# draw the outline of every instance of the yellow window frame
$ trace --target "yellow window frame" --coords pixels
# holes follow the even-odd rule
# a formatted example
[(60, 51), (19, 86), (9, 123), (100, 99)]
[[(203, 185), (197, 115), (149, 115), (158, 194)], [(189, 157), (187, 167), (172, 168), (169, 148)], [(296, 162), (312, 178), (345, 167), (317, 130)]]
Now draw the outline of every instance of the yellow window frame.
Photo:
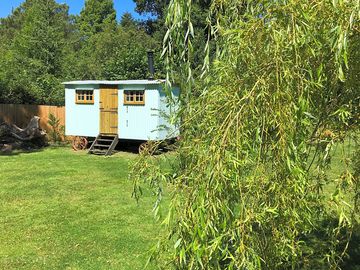
[(94, 104), (94, 90), (78, 89), (76, 89), (75, 98), (75, 103), (78, 104)]
[(124, 105), (145, 105), (145, 90), (124, 90)]

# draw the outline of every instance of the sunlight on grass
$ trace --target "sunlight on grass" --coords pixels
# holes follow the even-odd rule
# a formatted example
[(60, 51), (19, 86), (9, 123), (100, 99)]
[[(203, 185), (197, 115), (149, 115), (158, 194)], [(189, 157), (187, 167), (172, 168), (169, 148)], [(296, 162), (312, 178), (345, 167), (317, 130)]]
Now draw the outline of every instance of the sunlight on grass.
[(84, 152), (74, 152), (67, 148), (49, 148), (39, 152), (29, 153), (18, 153), (11, 156), (0, 156), (0, 231), (0, 269), (142, 269), (147, 259), (149, 249), (155, 242), (158, 232), (157, 225), (151, 212), (153, 199), (150, 192), (146, 190), (138, 205), (131, 196), (133, 185), (127, 178), (129, 160), (134, 159), (137, 155), (121, 153), (109, 158), (88, 155)]

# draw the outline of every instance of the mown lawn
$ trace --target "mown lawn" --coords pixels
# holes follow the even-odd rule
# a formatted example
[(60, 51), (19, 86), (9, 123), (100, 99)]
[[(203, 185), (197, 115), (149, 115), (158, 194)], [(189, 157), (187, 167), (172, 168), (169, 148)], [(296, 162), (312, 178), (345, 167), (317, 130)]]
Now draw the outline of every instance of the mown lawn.
[(154, 198), (146, 190), (139, 204), (131, 197), (132, 183), (127, 179), (128, 163), (137, 156), (124, 152), (109, 158), (88, 155), (84, 152), (74, 152), (69, 148), (62, 148), (48, 148), (39, 152), (14, 154), (10, 156), (0, 156), (0, 269), (142, 269), (148, 257), (148, 249), (155, 243), (158, 232), (158, 227), (151, 211)]
[[(128, 165), (137, 155), (123, 152), (108, 158), (85, 154), (87, 152), (73, 152), (68, 146), (59, 148), (46, 148), (39, 152), (19, 153), (7, 156), (0, 156), (0, 269), (127, 269), (131, 270), (142, 269), (147, 261), (149, 248), (155, 244), (159, 231), (159, 226), (156, 222), (151, 211), (155, 199), (146, 188), (139, 204), (131, 197), (132, 183), (128, 178)], [(334, 156), (329, 176), (335, 178), (344, 170), (340, 148), (333, 148)], [(351, 256), (346, 265), (357, 265), (358, 247), (360, 230), (355, 235), (349, 249)], [(335, 186), (326, 186), (327, 192), (330, 196)]]

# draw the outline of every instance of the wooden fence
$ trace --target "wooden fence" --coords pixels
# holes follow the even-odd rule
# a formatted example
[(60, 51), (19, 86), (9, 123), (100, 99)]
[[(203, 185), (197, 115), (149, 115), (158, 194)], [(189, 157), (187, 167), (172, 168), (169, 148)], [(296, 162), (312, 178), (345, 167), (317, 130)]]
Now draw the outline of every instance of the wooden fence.
[(52, 106), (42, 105), (28, 105), (0, 104), (0, 123), (3, 122), (14, 124), (22, 128), (26, 127), (30, 120), (34, 116), (40, 116), (40, 125), (42, 129), (49, 131), (51, 128), (48, 123), (49, 117), (50, 112), (59, 119), (61, 125), (65, 125), (65, 107)]

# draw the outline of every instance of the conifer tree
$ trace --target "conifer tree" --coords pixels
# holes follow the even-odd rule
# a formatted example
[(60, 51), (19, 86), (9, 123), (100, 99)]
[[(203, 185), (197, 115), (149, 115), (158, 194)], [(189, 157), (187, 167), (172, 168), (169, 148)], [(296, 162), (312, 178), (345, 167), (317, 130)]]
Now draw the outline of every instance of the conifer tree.
[(123, 27), (136, 27), (137, 22), (136, 21), (131, 14), (132, 13), (127, 12), (123, 14), (120, 21), (120, 25)]
[(104, 31), (106, 27), (116, 26), (116, 12), (114, 6), (113, 0), (86, 0), (84, 9), (81, 12), (79, 19), (79, 28), (84, 36), (89, 37), (94, 34)]

